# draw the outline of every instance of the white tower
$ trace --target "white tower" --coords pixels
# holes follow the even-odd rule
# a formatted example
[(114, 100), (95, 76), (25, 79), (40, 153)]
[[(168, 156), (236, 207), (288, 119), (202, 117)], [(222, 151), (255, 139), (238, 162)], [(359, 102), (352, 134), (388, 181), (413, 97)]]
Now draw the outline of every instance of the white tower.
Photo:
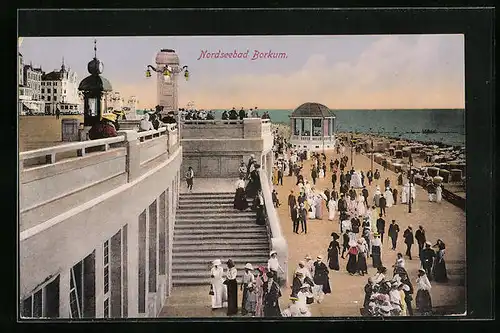
[(179, 68), (179, 58), (173, 49), (162, 49), (157, 54), (155, 60), (158, 69), (162, 69), (168, 66), (171, 68), (172, 74), (166, 78), (161, 70), (157, 72), (157, 100), (159, 105), (164, 107), (164, 112), (172, 111), (178, 112), (178, 93), (177, 84)]

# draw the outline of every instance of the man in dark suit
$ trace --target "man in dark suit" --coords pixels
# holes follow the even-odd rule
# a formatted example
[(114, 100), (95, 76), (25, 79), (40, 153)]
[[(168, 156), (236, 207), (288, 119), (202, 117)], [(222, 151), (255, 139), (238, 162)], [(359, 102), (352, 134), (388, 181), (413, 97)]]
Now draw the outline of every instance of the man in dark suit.
[(293, 206), (295, 207), (291, 208), (291, 217), (293, 224), (293, 232), (297, 234), (298, 234), (299, 220), (299, 216), (300, 212), (298, 207), (297, 206)]
[(314, 186), (316, 183), (317, 176), (318, 176), (316, 167), (313, 167), (311, 171), (311, 177), (313, 181)]
[(343, 174), (343, 170), (340, 175), (340, 186), (342, 187), (346, 181), (346, 177), (344, 173)]
[(369, 207), (368, 204), (367, 199), (369, 195), (368, 191), (364, 185), (363, 187), (362, 192), (363, 198), (364, 196), (364, 201), (367, 207)]
[(415, 238), (417, 241), (419, 251), (418, 253), (420, 258), (423, 248), (424, 250), (424, 245), (426, 242), (426, 237), (424, 228), (420, 225), (418, 229), (415, 233)]
[(331, 181), (332, 183), (332, 188), (335, 188), (336, 183), (337, 179), (337, 175), (335, 171), (334, 173), (332, 173)]
[(428, 278), (430, 280), (432, 280), (432, 273), (431, 275), (433, 263), (436, 256), (436, 252), (431, 248), (432, 244), (430, 242), (426, 242), (425, 245), (425, 249), (422, 250), (420, 254), (420, 258), (422, 266), (425, 270)]
[(388, 235), (391, 239), (392, 243), (392, 250), (396, 250), (396, 246), (398, 234), (400, 230), (398, 224), (395, 223), (395, 220), (392, 220), (392, 222), (389, 227), (388, 231)]
[(376, 222), (377, 231), (380, 235), (382, 244), (383, 244), (384, 235), (385, 231), (385, 221), (382, 217), (382, 214), (379, 214), (379, 217)]
[(383, 214), (385, 218), (386, 214), (386, 204), (387, 206), (386, 197), (385, 199), (384, 195), (381, 195), (379, 202), (380, 212), (381, 216)]
[(301, 232), (305, 232), (303, 233), (307, 234), (307, 211), (302, 202), (300, 205), (299, 213), (300, 211), (299, 218), (301, 226)]
[(288, 198), (288, 203), (290, 210), (290, 214), (292, 217), (292, 212), (296, 205), (297, 205), (297, 201), (295, 196), (293, 190), (291, 190), (289, 195)]
[(405, 243), (407, 247), (406, 251), (406, 255), (408, 256), (410, 260), (412, 259), (411, 252), (411, 247), (414, 243), (414, 237), (413, 232), (411, 224), (404, 232), (403, 236), (405, 240)]

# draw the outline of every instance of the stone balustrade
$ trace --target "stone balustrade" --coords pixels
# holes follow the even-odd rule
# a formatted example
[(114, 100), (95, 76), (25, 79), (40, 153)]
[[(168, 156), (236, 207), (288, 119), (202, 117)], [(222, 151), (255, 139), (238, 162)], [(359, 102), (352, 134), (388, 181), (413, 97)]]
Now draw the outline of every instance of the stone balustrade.
[(192, 120), (181, 123), (181, 138), (184, 154), (182, 171), (184, 175), (190, 165), (193, 169), (196, 177), (223, 177), (237, 177), (240, 164), (242, 160), (247, 160), (249, 155), (253, 154), (258, 158), (272, 152), (273, 142), (271, 124), (268, 119), (252, 118), (246, 118), (242, 120)]
[(19, 154), (20, 166), (20, 228), (21, 232), (37, 225), (66, 211), (84, 202), (132, 181), (152, 168), (156, 164), (166, 159), (179, 148), (178, 131), (174, 125), (170, 127), (152, 131), (138, 132), (131, 130), (119, 131), (117, 137), (71, 143), (46, 148), (23, 152)]
[(285, 285), (288, 285), (288, 248), (286, 240), (283, 235), (278, 215), (272, 201), (272, 190), (270, 181), (265, 172), (261, 172), (260, 177), (263, 199), (267, 217), (266, 221), (268, 225), (268, 234), (270, 237), (271, 249), (277, 252), (278, 260), (284, 271)]

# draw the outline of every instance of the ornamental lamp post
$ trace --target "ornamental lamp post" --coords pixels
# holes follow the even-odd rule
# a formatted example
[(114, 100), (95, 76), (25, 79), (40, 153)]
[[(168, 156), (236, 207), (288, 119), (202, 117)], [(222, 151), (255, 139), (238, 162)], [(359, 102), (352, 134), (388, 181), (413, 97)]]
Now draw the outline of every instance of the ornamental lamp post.
[(353, 165), (353, 133), (351, 132), (350, 146), (351, 150), (351, 168)]
[(412, 203), (412, 180), (413, 182), (412, 175), (412, 171), (413, 161), (411, 152), (410, 150), (409, 157), (409, 176), (408, 174), (409, 182), (409, 187), (408, 206), (408, 213), (411, 213)]
[(145, 76), (148, 78), (152, 77), (151, 76), (151, 70), (158, 73), (162, 73), (164, 77), (164, 79), (167, 83), (172, 75), (173, 74), (178, 74), (184, 72), (184, 76), (187, 82), (189, 79), (189, 75), (188, 66), (183, 66), (176, 69), (168, 65), (155, 67), (151, 65), (147, 65)]

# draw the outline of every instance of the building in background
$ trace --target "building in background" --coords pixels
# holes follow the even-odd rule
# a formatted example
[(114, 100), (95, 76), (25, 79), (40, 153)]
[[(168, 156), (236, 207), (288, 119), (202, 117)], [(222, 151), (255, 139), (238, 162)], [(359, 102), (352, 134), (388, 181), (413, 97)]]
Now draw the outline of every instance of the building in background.
[(41, 83), (43, 72), (41, 68), (35, 68), (32, 64), (26, 65), (24, 63), (22, 54), (18, 52), (18, 89), (18, 111), (19, 115), (28, 115), (43, 114), (45, 104), (41, 99)]
[(139, 102), (136, 96), (130, 96), (125, 107), (123, 109), (128, 120), (129, 119), (136, 119), (137, 117), (138, 102)]
[(44, 102), (45, 100), (45, 114), (54, 114), (58, 108), (62, 114), (81, 114), (83, 111), (82, 105), (83, 101), (81, 96), (78, 91), (78, 78), (76, 73), (65, 66), (63, 58), (60, 70), (55, 70), (42, 76), (41, 89), (41, 97)]
[(106, 95), (107, 112), (112, 113), (110, 112), (117, 111), (122, 111), (124, 106), (124, 99), (118, 91), (114, 91), (109, 93)]

